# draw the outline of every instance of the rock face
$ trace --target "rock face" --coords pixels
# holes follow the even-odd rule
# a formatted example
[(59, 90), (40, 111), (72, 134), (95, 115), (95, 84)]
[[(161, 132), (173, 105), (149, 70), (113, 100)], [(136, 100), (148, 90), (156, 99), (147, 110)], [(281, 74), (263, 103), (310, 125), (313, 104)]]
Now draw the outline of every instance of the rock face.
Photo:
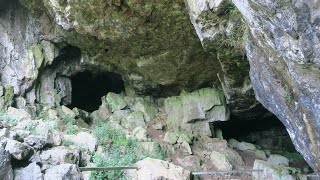
[[(137, 92), (157, 95), (161, 93), (166, 94), (176, 94), (183, 89), (194, 90), (202, 86), (213, 85), (218, 83), (216, 75), (219, 69), (219, 62), (216, 56), (204, 51), (193, 29), (182, 1), (161, 2), (145, 1), (107, 2), (103, 0), (93, 1), (65, 2), (47, 0), (43, 1), (35, 0), (14, 0), (7, 5), (6, 10), (1, 15), (0, 19), (1, 25), (0, 29), (1, 35), (0, 41), (3, 46), (0, 47), (1, 56), (0, 71), (3, 75), (0, 81), (14, 86), (15, 94), (24, 96), (28, 93), (28, 102), (35, 99), (48, 103), (54, 98), (54, 86), (64, 104), (70, 103), (70, 79), (71, 74), (67, 67), (63, 73), (55, 73), (57, 62), (62, 63), (72, 69), (72, 76), (81, 69), (97, 68), (103, 71), (119, 72), (123, 77)], [(81, 49), (80, 56), (75, 52), (70, 54), (69, 49), (64, 49), (68, 44)], [(71, 65), (69, 60), (73, 58), (77, 59), (76, 63)], [(39, 78), (47, 83), (38, 82)], [(53, 92), (42, 92), (46, 89)]]
[[(218, 77), (227, 100), (233, 114), (243, 119), (249, 119), (258, 116), (258, 113), (263, 113), (263, 111), (250, 111), (254, 109), (260, 109), (259, 103), (255, 100), (249, 77), (249, 64), (245, 55), (243, 39), (245, 38), (244, 34), (246, 30), (246, 27), (238, 10), (227, 0), (185, 0), (188, 9), (191, 21), (204, 48), (209, 52), (217, 55), (221, 68), (218, 74)], [(242, 113), (246, 113), (244, 118)]]
[(181, 96), (171, 97), (165, 99), (165, 110), (168, 115), (167, 122), (171, 128), (181, 129), (189, 131), (193, 131), (211, 136), (211, 132), (209, 126), (209, 122), (218, 121), (225, 121), (229, 119), (229, 112), (225, 102), (224, 97), (222, 92), (216, 89), (210, 88), (206, 88), (190, 93), (181, 93)]
[(251, 1), (245, 0), (233, 0), (234, 3), (241, 12), (249, 28), (248, 41), (246, 48), (248, 57), (250, 64), (250, 74), (254, 90), (258, 100), (269, 110), (275, 114), (285, 125), (296, 148), (304, 157), (310, 165), (316, 172), (320, 172), (320, 153), (319, 149), (320, 139), (320, 119), (319, 114), (320, 96), (319, 73), (320, 55), (319, 51), (320, 47), (320, 26), (319, 1), (269, 1), (255, 0)]

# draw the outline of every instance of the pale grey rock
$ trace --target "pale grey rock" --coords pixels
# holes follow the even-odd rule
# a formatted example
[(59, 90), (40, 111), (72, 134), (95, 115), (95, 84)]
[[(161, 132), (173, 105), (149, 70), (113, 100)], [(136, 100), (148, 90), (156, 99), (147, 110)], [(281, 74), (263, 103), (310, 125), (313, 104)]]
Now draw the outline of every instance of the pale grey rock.
[(27, 160), (33, 155), (34, 151), (32, 147), (25, 143), (22, 143), (15, 140), (8, 139), (6, 142), (5, 150), (9, 151), (9, 152), (14, 159), (19, 160)]
[(279, 118), (286, 127), (289, 134), (295, 147), (303, 156), (315, 172), (320, 172), (320, 152), (318, 149), (320, 142), (320, 118), (319, 114), (320, 96), (319, 72), (320, 56), (319, 50), (320, 46), (320, 27), (319, 1), (266, 1), (256, 0), (252, 1), (246, 0), (233, 0), (233, 2), (241, 12), (249, 29), (246, 51), (250, 65), (250, 75), (253, 88), (257, 98), (262, 104), (265, 107)]
[(187, 170), (181, 167), (168, 162), (156, 159), (148, 158), (146, 158), (142, 160), (134, 164), (134, 165), (138, 167), (138, 170), (134, 170), (127, 173), (127, 175), (130, 179), (134, 180), (147, 179), (170, 179), (181, 180), (185, 180), (190, 178), (190, 171)]
[(142, 126), (142, 127), (146, 125), (143, 113), (140, 111), (136, 111), (134, 112), (133, 112), (123, 118), (122, 117), (121, 124), (122, 126), (130, 130), (132, 130), (136, 128), (137, 127)]
[(139, 100), (136, 102), (135, 103), (131, 109), (134, 111), (141, 111), (143, 114), (145, 121), (148, 122), (152, 121), (155, 117), (157, 112), (158, 112), (157, 108), (155, 107), (153, 103), (148, 102), (145, 100)]
[(13, 172), (11, 164), (11, 157), (8, 151), (0, 147), (0, 175), (0, 179), (7, 180), (13, 180)]
[(291, 180), (300, 179), (305, 180), (307, 179), (306, 176), (302, 175), (300, 170), (293, 168), (284, 166), (274, 165), (262, 160), (255, 160), (254, 163), (253, 169), (260, 169), (264, 171), (262, 172), (254, 172), (252, 173), (253, 177), (254, 180), (268, 179), (269, 180), (281, 180), (279, 179)]
[(166, 132), (165, 136), (164, 134), (164, 138), (163, 140), (168, 143), (172, 145), (176, 143), (178, 139), (179, 138), (177, 133), (175, 132)]
[(289, 159), (281, 155), (275, 154), (271, 154), (267, 161), (269, 163), (273, 165), (282, 165), (289, 166)]
[(63, 105), (62, 107), (61, 105), (61, 110), (65, 117), (66, 116), (71, 118), (75, 118), (76, 114), (70, 109), (67, 107)]
[(31, 115), (23, 109), (18, 109), (13, 107), (9, 107), (6, 113), (10, 116), (14, 118), (18, 122), (24, 121), (31, 120)]
[(106, 102), (109, 107), (111, 110), (111, 112), (115, 112), (113, 111), (124, 109), (127, 105), (122, 96), (118, 94), (110, 92), (111, 93), (108, 93), (106, 97), (104, 98), (106, 98)]
[(10, 134), (10, 132), (8, 128), (4, 128), (0, 130), (0, 140), (5, 139), (3, 138), (8, 138)]
[(42, 168), (46, 169), (56, 165), (65, 164), (67, 163), (74, 164), (78, 165), (79, 163), (80, 155), (80, 151), (74, 147), (70, 147), (58, 146), (59, 147), (55, 147), (48, 150), (43, 151), (40, 156), (42, 163), (43, 161), (44, 167)]
[(255, 152), (257, 148), (256, 147), (254, 144), (250, 143), (248, 143), (243, 141), (241, 142), (238, 144), (237, 144), (236, 148), (242, 151)]
[(210, 159), (213, 164), (217, 169), (221, 171), (226, 170), (232, 170), (233, 168), (233, 167), (230, 163), (225, 155), (221, 153), (216, 151), (212, 151), (210, 157)]
[(138, 127), (136, 127), (133, 131), (133, 135), (137, 140), (141, 142), (150, 140), (148, 139), (147, 130), (144, 128), (140, 126)]
[(88, 150), (92, 153), (96, 151), (95, 150), (97, 145), (97, 138), (93, 135), (87, 132), (81, 132), (75, 135), (64, 135), (63, 137), (64, 141), (72, 142), (75, 145), (80, 148), (84, 150)]
[[(166, 98), (164, 102), (165, 106), (166, 113), (168, 114), (167, 119), (168, 126), (174, 129), (179, 128), (189, 131), (193, 131), (210, 136), (211, 136), (211, 132), (208, 123), (214, 121), (225, 121), (229, 119), (229, 115), (224, 98), (223, 93), (217, 89), (209, 88), (205, 88), (189, 93), (183, 92), (179, 96)], [(213, 114), (219, 114), (216, 116)]]
[(43, 175), (39, 166), (35, 163), (30, 163), (27, 167), (19, 168), (14, 170), (14, 179), (17, 180), (43, 180)]
[(63, 164), (55, 166), (54, 166), (50, 168), (45, 171), (44, 180), (80, 180), (82, 177), (81, 173), (76, 165), (72, 164)]
[(44, 137), (31, 135), (29, 136), (25, 138), (24, 137), (24, 142), (32, 147), (37, 150), (41, 150), (47, 143), (47, 142)]

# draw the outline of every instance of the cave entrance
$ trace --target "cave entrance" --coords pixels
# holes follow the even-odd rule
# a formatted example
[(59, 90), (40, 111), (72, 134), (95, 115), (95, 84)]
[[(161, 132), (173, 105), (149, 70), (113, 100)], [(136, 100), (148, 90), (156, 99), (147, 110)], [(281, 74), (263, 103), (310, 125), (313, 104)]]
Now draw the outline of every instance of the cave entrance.
[(213, 122), (212, 126), (216, 129), (221, 129), (224, 139), (230, 139), (232, 138), (241, 141), (249, 142), (260, 146), (265, 149), (281, 150), (285, 150), (291, 152), (296, 152), (295, 148), (285, 127), (280, 120), (273, 116), (268, 116), (268, 117), (261, 119), (246, 120), (232, 119), (228, 121), (219, 121)]
[(109, 92), (120, 93), (124, 90), (124, 83), (122, 79), (121, 75), (115, 73), (109, 72), (104, 72), (94, 73), (90, 71), (86, 70), (78, 73), (71, 77), (72, 93), (72, 102), (69, 106), (70, 109), (76, 107), (84, 110), (90, 112), (97, 110), (101, 104), (101, 97), (105, 95)]
[(275, 115), (269, 115), (260, 119), (244, 120), (240, 119), (232, 118), (228, 121), (218, 121), (210, 123), (210, 126), (217, 134), (219, 128), (222, 132), (223, 139), (228, 140), (232, 138), (237, 140), (240, 142), (242, 141), (251, 143), (257, 145), (262, 149), (267, 151), (272, 154), (279, 154), (284, 156), (288, 158), (292, 167), (302, 168), (308, 167), (310, 171), (311, 169), (303, 158), (296, 150), (285, 127), (282, 123)]

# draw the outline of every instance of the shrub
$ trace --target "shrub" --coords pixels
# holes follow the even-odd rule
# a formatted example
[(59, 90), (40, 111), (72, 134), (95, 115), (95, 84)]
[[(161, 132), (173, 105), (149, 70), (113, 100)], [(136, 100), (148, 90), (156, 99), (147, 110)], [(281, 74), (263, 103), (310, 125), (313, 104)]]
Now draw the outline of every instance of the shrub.
[[(95, 126), (93, 130), (93, 134), (98, 138), (98, 143), (103, 146), (108, 140), (112, 142), (110, 148), (104, 154), (98, 153), (94, 154), (93, 158), (93, 162), (95, 163), (97, 167), (110, 166), (127, 166), (133, 164), (142, 159), (146, 157), (150, 157), (154, 158), (163, 159), (164, 157), (163, 153), (160, 146), (157, 146), (157, 153), (151, 155), (147, 153), (143, 153), (143, 157), (137, 157), (136, 150), (138, 146), (138, 141), (134, 139), (127, 139), (123, 131), (115, 128), (108, 123), (98, 122)], [(124, 172), (120, 170), (116, 170), (112, 171), (100, 171), (92, 172), (90, 178), (91, 180), (112, 179), (126, 179), (124, 176)]]
[(110, 124), (108, 123), (98, 122), (94, 127), (93, 131), (94, 137), (95, 135), (98, 139), (98, 144), (101, 145), (105, 145), (105, 142), (109, 139), (113, 141), (121, 140), (125, 139), (125, 133), (122, 131), (118, 129), (117, 129)]

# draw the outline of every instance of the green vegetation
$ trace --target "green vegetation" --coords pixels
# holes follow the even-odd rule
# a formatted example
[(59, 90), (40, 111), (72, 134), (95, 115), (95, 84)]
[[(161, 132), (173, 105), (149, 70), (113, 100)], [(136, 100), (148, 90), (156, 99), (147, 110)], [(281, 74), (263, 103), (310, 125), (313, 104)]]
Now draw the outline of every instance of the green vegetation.
[[(110, 166), (128, 166), (146, 157), (149, 157), (163, 159), (164, 157), (162, 152), (160, 146), (156, 149), (157, 153), (151, 154), (144, 152), (142, 157), (137, 155), (138, 144), (139, 145), (138, 141), (134, 139), (130, 139), (126, 138), (125, 133), (121, 130), (114, 128), (111, 124), (98, 121), (93, 130), (93, 134), (98, 138), (98, 144), (102, 146), (110, 145), (104, 153), (98, 153), (94, 154), (93, 161), (97, 167)], [(126, 179), (123, 171), (99, 171), (91, 173), (90, 180), (113, 179)]]
[(78, 132), (78, 128), (76, 124), (75, 126), (76, 120), (76, 119), (72, 117), (68, 116), (65, 116), (63, 119), (63, 121), (65, 126), (65, 130), (67, 134), (76, 134)]
[(8, 123), (9, 125), (14, 126), (17, 124), (17, 120), (13, 117), (9, 115), (6, 113), (0, 113), (0, 121), (3, 121)]
[(111, 124), (105, 123), (101, 121), (97, 121), (97, 122), (93, 130), (93, 134), (98, 138), (98, 144), (101, 145), (105, 145), (108, 140), (117, 141), (124, 140), (125, 138), (125, 133), (120, 130), (117, 129), (113, 126)]

